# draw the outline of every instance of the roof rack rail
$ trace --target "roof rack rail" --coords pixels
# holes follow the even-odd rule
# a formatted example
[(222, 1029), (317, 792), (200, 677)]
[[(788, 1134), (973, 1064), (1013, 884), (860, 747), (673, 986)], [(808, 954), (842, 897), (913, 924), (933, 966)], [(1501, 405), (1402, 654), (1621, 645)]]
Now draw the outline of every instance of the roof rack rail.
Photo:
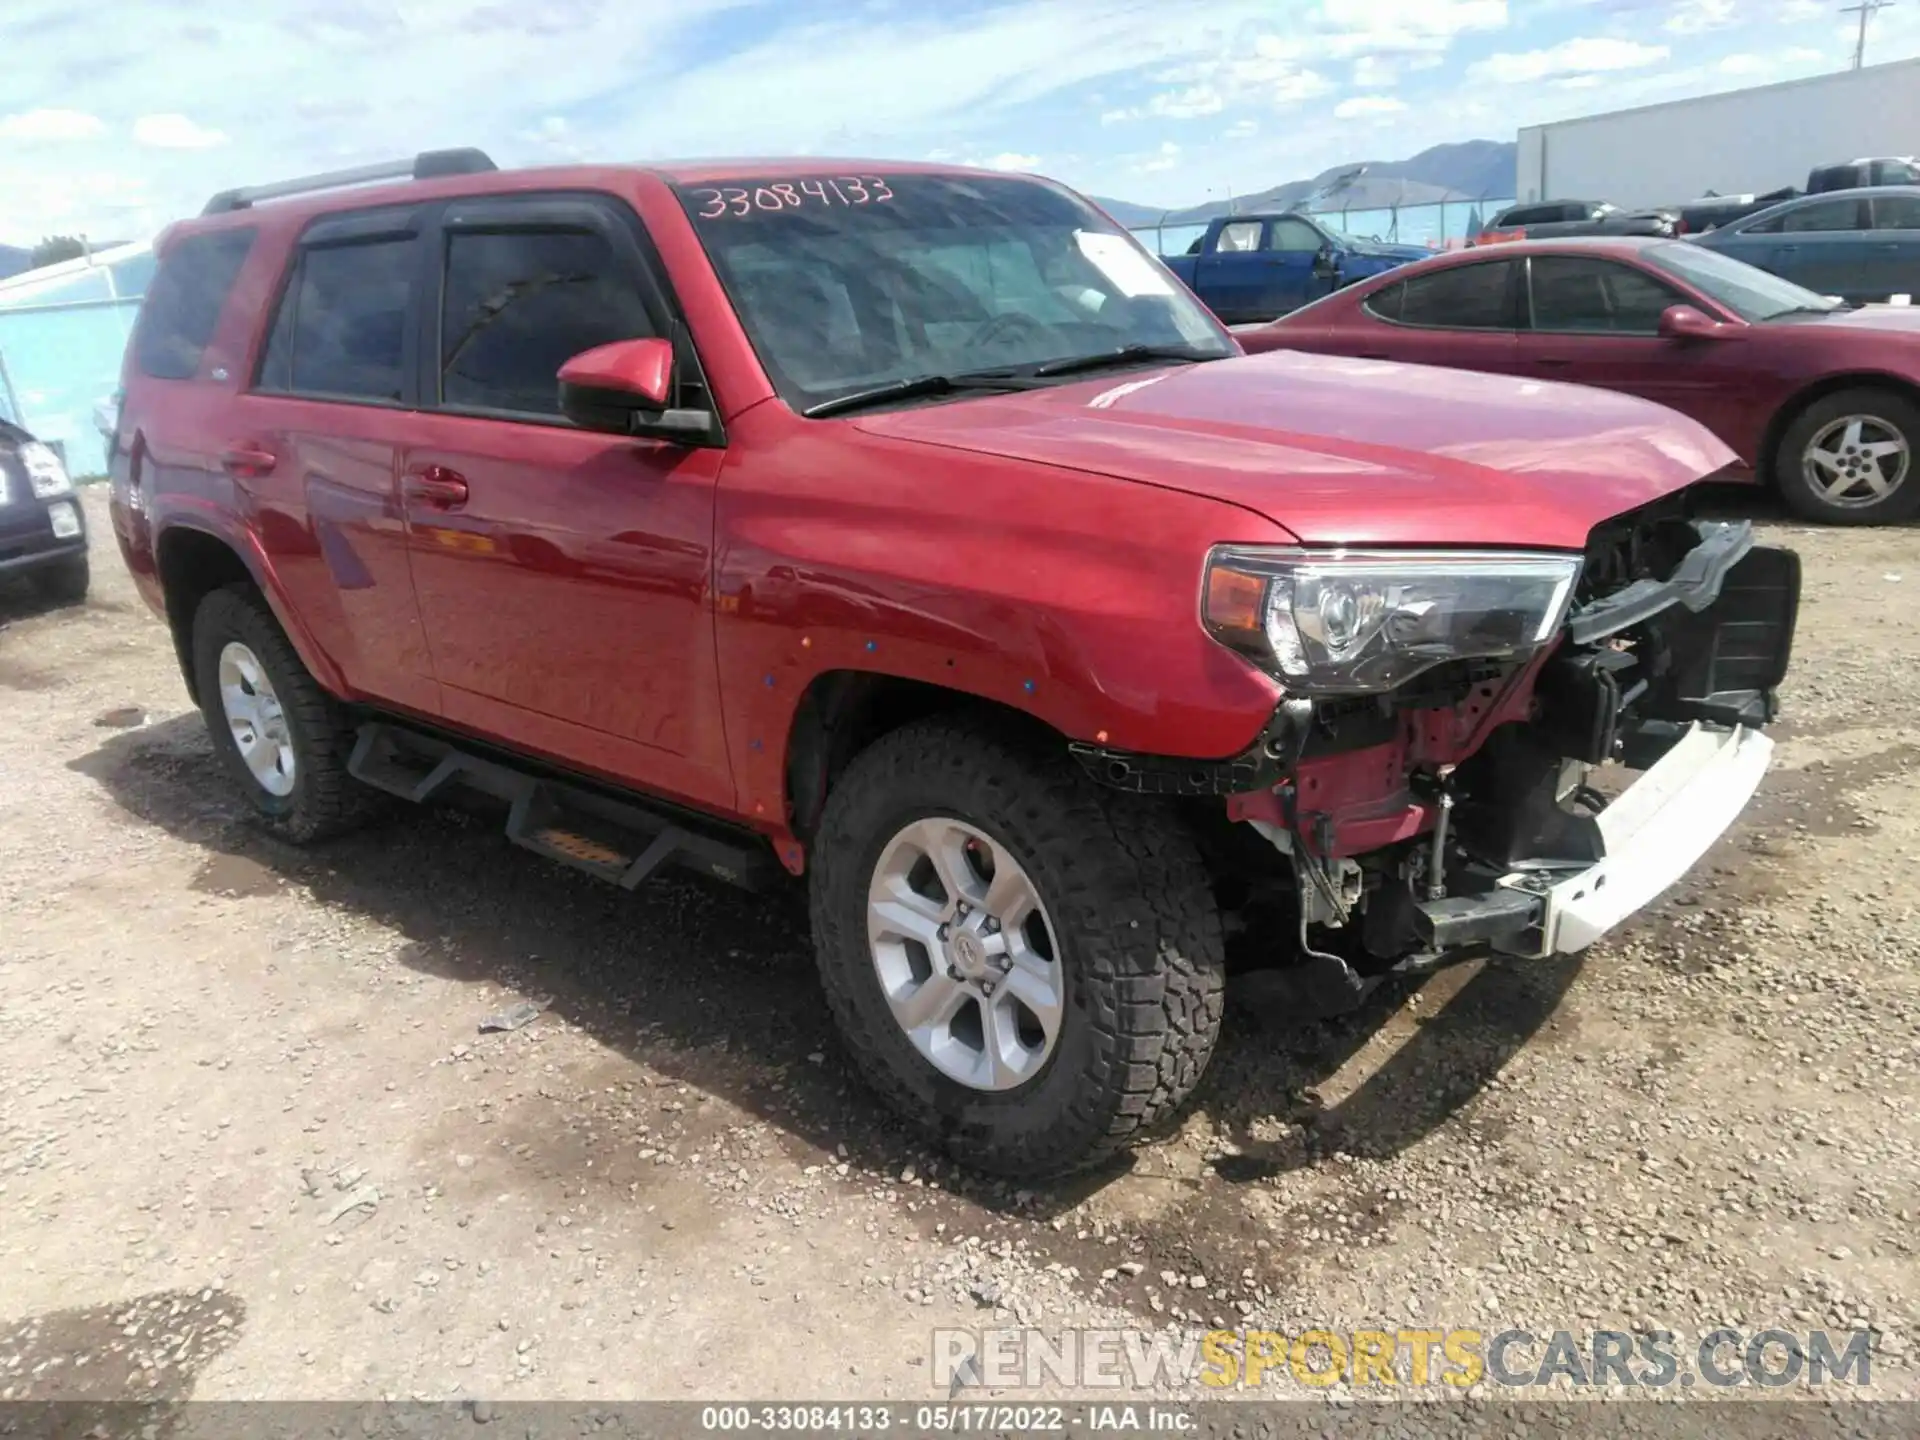
[(203, 215), (221, 214), (247, 208), (258, 202), (331, 189), (398, 179), (422, 180), (494, 171), (498, 168), (488, 155), (474, 147), (419, 152), (413, 159), (385, 162), (255, 186), (237, 188), (217, 193), (202, 210)]

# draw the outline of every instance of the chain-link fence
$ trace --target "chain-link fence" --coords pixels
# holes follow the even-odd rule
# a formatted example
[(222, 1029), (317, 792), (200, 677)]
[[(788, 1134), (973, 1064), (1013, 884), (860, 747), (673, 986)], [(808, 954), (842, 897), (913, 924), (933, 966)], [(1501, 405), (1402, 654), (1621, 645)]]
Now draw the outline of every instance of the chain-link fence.
[[(1514, 203), (1513, 197), (1494, 196), (1423, 204), (1374, 208), (1328, 208), (1321, 204), (1298, 207), (1326, 226), (1358, 238), (1424, 246), (1437, 250), (1461, 246), (1499, 212)], [(1169, 223), (1164, 217), (1159, 224), (1132, 226), (1133, 232), (1162, 256), (1187, 253), (1204, 236), (1207, 224)]]

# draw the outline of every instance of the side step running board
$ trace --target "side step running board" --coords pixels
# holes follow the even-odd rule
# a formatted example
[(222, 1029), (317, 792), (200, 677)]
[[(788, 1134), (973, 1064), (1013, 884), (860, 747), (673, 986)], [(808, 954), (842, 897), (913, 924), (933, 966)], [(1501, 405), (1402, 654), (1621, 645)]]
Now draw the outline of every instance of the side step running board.
[(429, 801), (456, 787), (478, 791), (508, 803), (507, 838), (528, 850), (632, 890), (670, 862), (751, 889), (765, 888), (784, 873), (768, 849), (747, 837), (728, 839), (660, 810), (462, 750), (446, 739), (379, 722), (361, 724), (348, 764), (349, 773), (365, 784), (413, 803)]

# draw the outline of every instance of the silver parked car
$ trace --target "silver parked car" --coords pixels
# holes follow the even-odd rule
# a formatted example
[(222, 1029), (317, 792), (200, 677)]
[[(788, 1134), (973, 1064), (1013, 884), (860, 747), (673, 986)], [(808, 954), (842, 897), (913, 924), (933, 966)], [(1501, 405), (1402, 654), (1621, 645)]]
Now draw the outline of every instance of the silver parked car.
[(1693, 242), (1774, 273), (1814, 291), (1858, 303), (1888, 300), (1889, 296), (1920, 294), (1920, 186), (1885, 186), (1803, 196), (1760, 211), (1695, 238)]

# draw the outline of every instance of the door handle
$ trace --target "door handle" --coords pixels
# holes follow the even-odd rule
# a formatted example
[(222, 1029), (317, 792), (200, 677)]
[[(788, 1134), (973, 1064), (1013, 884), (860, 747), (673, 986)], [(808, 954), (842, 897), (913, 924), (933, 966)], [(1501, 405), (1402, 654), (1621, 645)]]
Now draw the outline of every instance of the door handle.
[(1572, 359), (1564, 357), (1538, 357), (1536, 363), (1544, 367), (1562, 368), (1570, 366), (1574, 363)]
[(270, 473), (277, 464), (277, 456), (272, 452), (258, 445), (247, 442), (237, 442), (224, 449), (220, 457), (222, 467), (228, 474), (238, 478), (256, 478)]
[(403, 493), (406, 498), (440, 509), (454, 509), (465, 504), (469, 495), (468, 482), (459, 473), (445, 466), (430, 465), (407, 473), (403, 480)]

